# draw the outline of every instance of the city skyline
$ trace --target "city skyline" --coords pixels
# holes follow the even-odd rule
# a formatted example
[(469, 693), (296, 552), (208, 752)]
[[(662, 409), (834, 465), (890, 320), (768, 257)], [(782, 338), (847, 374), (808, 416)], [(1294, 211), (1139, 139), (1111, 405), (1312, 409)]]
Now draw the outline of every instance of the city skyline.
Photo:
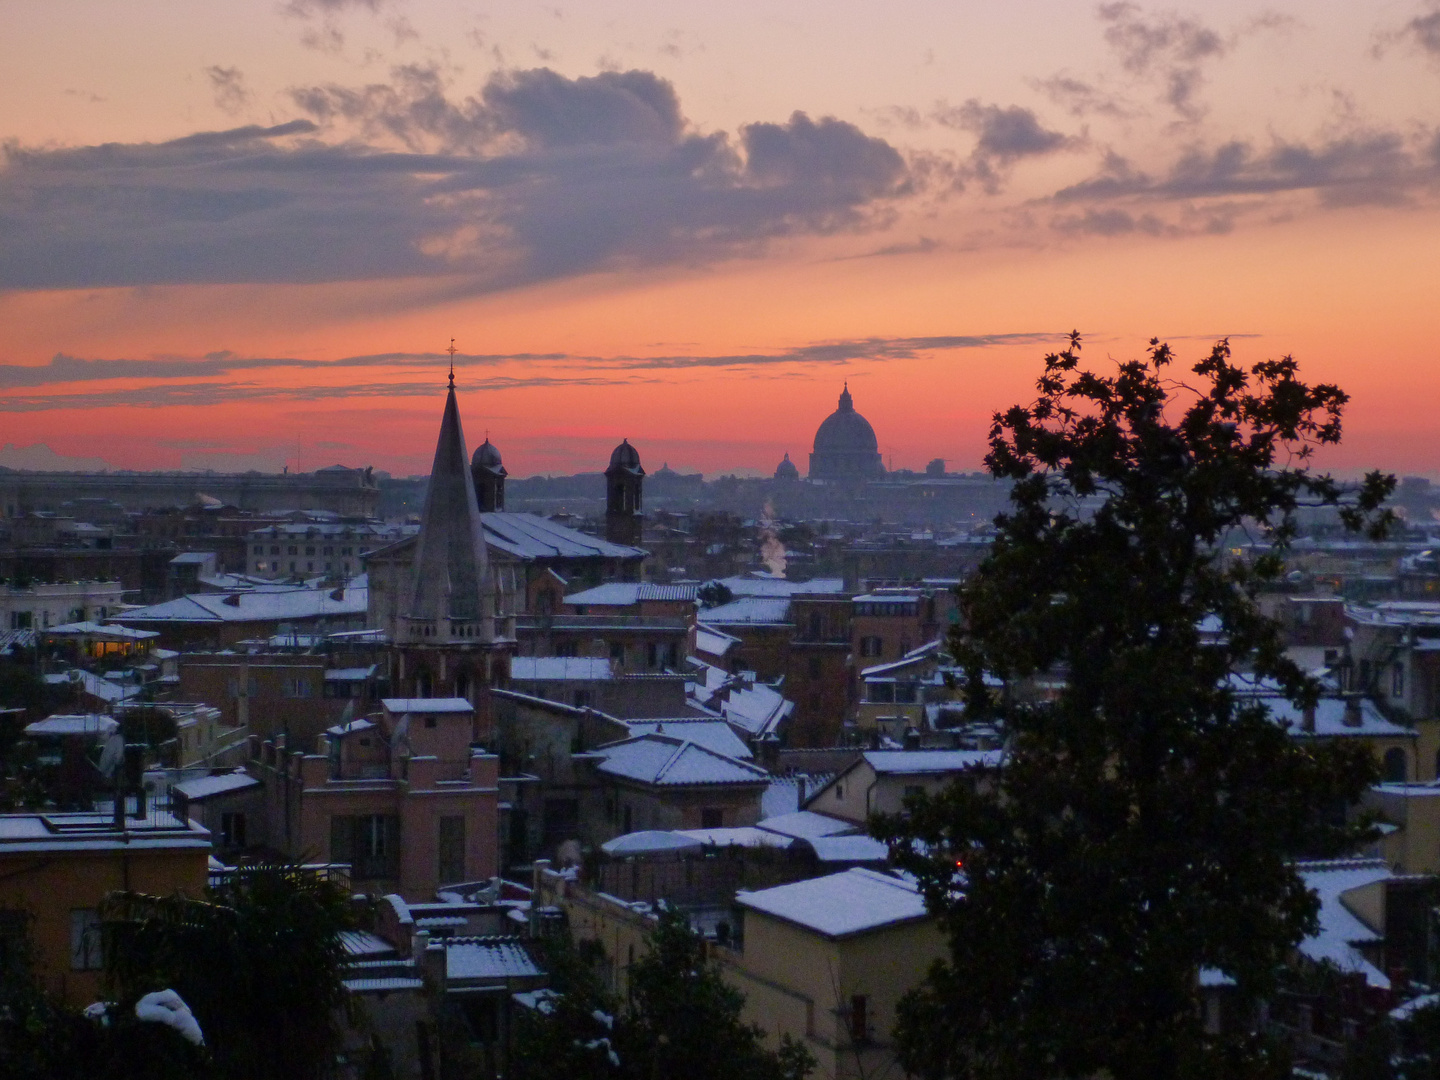
[(1196, 360), (1223, 334), (1244, 363), (1293, 353), (1307, 378), (1337, 382), (1352, 395), (1344, 443), (1321, 466), (1435, 473), (1435, 273), (1440, 9), (1425, 5), (1029, 5), (1014, 9), (915, 2), (898, 17), (858, 4), (675, 10), (649, 3), (600, 3), (579, 9), (370, 0), (294, 0), (203, 12), (159, 1), (108, 9), (66, 2), (17, 10), (0, 51), (0, 222), (0, 442), (128, 468), (361, 465), (423, 473), (453, 335), (463, 416), (476, 443), (489, 431), (514, 476), (597, 470), (618, 438), (630, 437), (650, 469), (771, 471), (785, 452), (800, 462), (847, 379), (890, 467), (919, 469), (937, 455), (961, 471), (979, 468), (991, 412), (1029, 398), (1041, 356), (1078, 327), (1092, 362), (1135, 357), (1155, 334)]

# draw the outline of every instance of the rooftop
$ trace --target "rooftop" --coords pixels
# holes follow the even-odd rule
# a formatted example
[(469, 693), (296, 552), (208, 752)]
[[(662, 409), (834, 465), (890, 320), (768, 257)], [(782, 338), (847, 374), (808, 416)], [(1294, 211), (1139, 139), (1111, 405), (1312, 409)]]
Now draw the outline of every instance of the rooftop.
[(931, 774), (957, 772), (978, 767), (998, 767), (1003, 756), (1001, 751), (945, 750), (905, 750), (885, 751), (866, 751), (862, 756), (866, 763), (879, 774)]
[(768, 783), (769, 775), (758, 767), (718, 753), (696, 743), (664, 734), (648, 734), (597, 749), (595, 753), (604, 757), (597, 769), (607, 775), (659, 786), (762, 784)]
[(928, 917), (924, 901), (913, 882), (872, 870), (855, 868), (840, 873), (793, 883), (755, 892), (740, 891), (736, 897), (737, 902), (748, 909), (778, 918), (833, 939), (866, 932)]

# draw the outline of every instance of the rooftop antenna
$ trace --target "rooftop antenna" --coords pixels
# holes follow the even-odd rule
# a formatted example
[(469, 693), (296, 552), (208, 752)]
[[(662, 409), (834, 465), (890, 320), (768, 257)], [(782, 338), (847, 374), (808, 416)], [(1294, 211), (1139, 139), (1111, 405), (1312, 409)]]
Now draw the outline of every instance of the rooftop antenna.
[(449, 387), (452, 391), (454, 387), (454, 356), (457, 351), (455, 344), (455, 339), (452, 337), (450, 345), (447, 351), (450, 355)]

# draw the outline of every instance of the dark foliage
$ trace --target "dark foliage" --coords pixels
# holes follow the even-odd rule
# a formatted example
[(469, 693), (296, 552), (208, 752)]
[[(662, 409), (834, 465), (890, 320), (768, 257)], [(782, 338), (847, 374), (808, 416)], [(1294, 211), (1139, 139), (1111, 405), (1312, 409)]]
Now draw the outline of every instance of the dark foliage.
[[(925, 1077), (1041, 1078), (1110, 1075), (1120, 1080), (1273, 1075), (1281, 1066), (1257, 1037), (1206, 1035), (1198, 1005), (1197, 972), (1208, 966), (1233, 976), (1243, 1000), (1266, 994), (1293, 946), (1314, 928), (1317, 905), (1289, 863), (1297, 855), (1346, 851), (1361, 833), (1334, 818), (1333, 808), (1353, 801), (1375, 773), (1365, 752), (1290, 738), (1262, 707), (1237, 698), (1228, 677), (1246, 667), (1300, 704), (1314, 701), (1319, 688), (1285, 657), (1277, 629), (1253, 603), (1258, 590), (1277, 579), (1301, 506), (1337, 506), (1349, 527), (1383, 531), (1390, 518), (1380, 507), (1394, 480), (1374, 473), (1356, 490), (1302, 468), (1317, 446), (1338, 442), (1345, 395), (1333, 385), (1305, 385), (1290, 357), (1240, 369), (1223, 341), (1182, 380), (1173, 376), (1170, 348), (1153, 341), (1148, 357), (1103, 376), (1080, 369), (1078, 334), (1065, 351), (1047, 357), (1036, 400), (995, 417), (987, 463), (994, 476), (1013, 481), (1011, 509), (998, 518), (994, 551), (960, 593), (964, 622), (949, 644), (966, 672), (970, 711), (1004, 726), (1008, 756), (999, 774), (912, 802), (910, 818), (876, 821), (877, 833), (899, 844), (950, 940), (950, 955), (903, 1004), (896, 1034), (906, 1069)], [(1016, 688), (1041, 673), (1064, 673), (1065, 687), (1053, 702), (1031, 703)], [(1268, 552), (1246, 562), (1228, 551), (1236, 536), (1268, 540)], [(1007, 690), (993, 696), (984, 675), (999, 676)]]
[(713, 580), (702, 586), (697, 592), (697, 597), (703, 607), (708, 608), (718, 607), (733, 601), (734, 595), (731, 589), (720, 580)]
[(106, 979), (113, 997), (122, 1004), (152, 990), (171, 987), (190, 1005), (213, 1053), (216, 1077), (237, 1080), (317, 1079), (330, 1074), (339, 1033), (336, 1025), (345, 999), (340, 975), (344, 956), (339, 934), (353, 924), (347, 898), (340, 886), (301, 868), (283, 865), (248, 866), (202, 899), (116, 893), (104, 903)]

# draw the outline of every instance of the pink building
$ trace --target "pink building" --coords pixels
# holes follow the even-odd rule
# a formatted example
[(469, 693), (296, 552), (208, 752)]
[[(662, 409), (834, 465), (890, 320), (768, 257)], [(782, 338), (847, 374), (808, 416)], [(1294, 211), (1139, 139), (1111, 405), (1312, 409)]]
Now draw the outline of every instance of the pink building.
[(412, 901), (431, 899), (440, 885), (485, 880), (498, 874), (498, 757), (473, 746), (476, 711), (466, 698), (384, 699), (382, 714), (330, 727), (318, 740), (317, 754), (287, 752), (283, 736), (264, 744), (260, 760), (250, 768), (264, 782), (271, 835), (265, 840), (296, 859), (349, 864), (354, 890), (380, 894), (395, 893)]

